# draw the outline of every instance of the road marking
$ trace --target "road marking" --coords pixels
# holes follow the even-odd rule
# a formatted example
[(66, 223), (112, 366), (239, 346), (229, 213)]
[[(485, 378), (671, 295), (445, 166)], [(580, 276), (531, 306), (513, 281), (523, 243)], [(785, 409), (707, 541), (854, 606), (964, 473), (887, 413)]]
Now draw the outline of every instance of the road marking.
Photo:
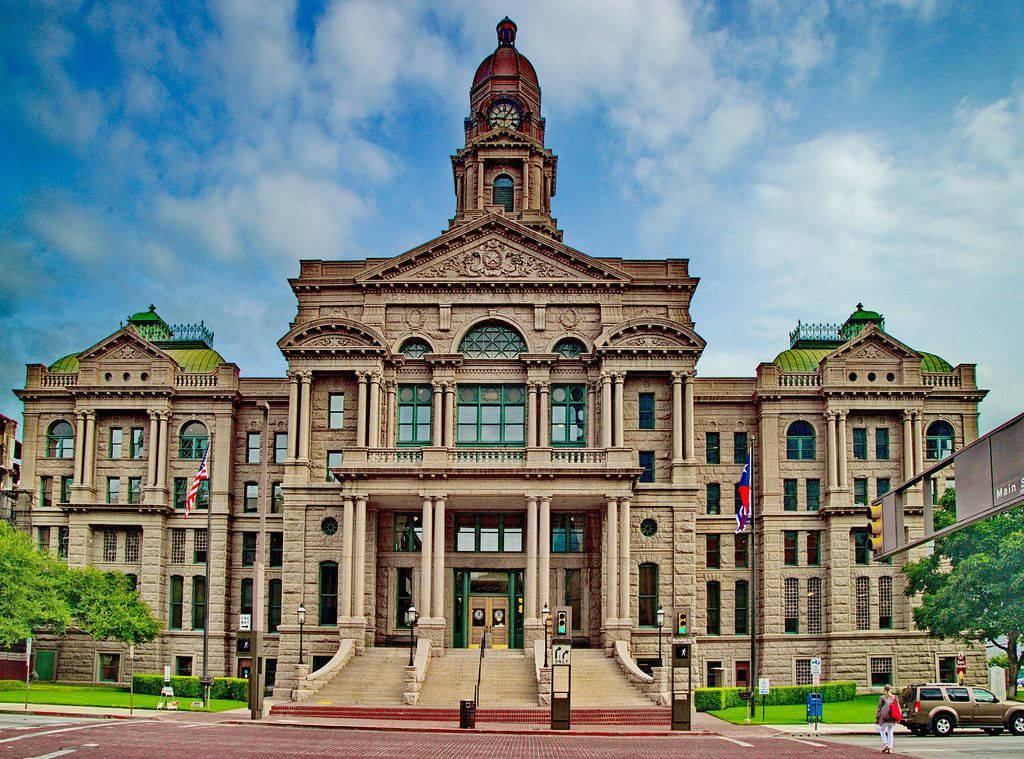
[(29, 757), (25, 759), (53, 759), (56, 757), (62, 756), (67, 754), (74, 753), (77, 749), (63, 749), (43, 755), (41, 755), (34, 757)]
[(797, 738), (786, 736), (778, 736), (781, 738), (799, 743), (816, 747), (825, 747), (825, 744), (817, 743), (811, 741), (803, 740)]
[[(0, 743), (7, 743), (24, 739), (56, 734), (73, 731), (95, 728), (109, 727), (121, 724), (131, 724), (130, 720), (114, 720), (107, 722), (99, 722), (90, 724), (26, 734), (0, 739)], [(140, 720), (133, 724), (139, 724), (149, 722), (154, 722), (154, 720)]]
[(215, 723), (193, 723), (187, 724), (178, 725), (179, 729), (204, 728), (214, 727), (218, 725)]
[(748, 747), (752, 747), (752, 744), (747, 743), (740, 740), (725, 736), (717, 736), (719, 739), (724, 740), (739, 746)]

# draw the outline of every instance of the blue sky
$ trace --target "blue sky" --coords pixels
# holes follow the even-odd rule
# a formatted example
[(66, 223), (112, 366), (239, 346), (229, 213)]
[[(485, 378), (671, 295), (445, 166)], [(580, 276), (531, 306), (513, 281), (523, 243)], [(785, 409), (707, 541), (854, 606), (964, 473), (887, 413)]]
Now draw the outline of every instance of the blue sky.
[[(750, 2), (400, 2), (249, 0), (195, 2), (0, 0), (0, 255), (5, 264), (0, 294), (0, 388), (21, 386), (26, 362), (47, 363), (93, 344), (152, 302), (170, 322), (204, 320), (216, 333), (215, 346), (247, 375), (281, 375), (285, 365), (275, 345), (296, 311), (286, 278), (297, 273), (299, 259), (395, 255), (440, 233), (454, 209), (449, 156), (461, 143), (472, 71), (495, 46), (494, 23), (507, 13), (519, 23), (518, 47), (538, 68), (549, 145), (559, 156), (559, 182), (553, 208), (569, 244), (595, 256), (687, 257), (701, 281), (691, 311), (708, 346), (698, 368), (703, 375), (749, 375), (784, 348), (795, 321), (842, 321), (859, 301), (886, 314), (888, 331), (911, 346), (978, 365), (979, 384), (992, 392), (982, 406), (982, 428), (992, 428), (1021, 410), (1024, 380), (1021, 273), (1024, 263), (1024, 16), (1021, 3), (935, 0), (754, 0)], [(0, 412), (20, 418), (18, 399), (0, 393)]]

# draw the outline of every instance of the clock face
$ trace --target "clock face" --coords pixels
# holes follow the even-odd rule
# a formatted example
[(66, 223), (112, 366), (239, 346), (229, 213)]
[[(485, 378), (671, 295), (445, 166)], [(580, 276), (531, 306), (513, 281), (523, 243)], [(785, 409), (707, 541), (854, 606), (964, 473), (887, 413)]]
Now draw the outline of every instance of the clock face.
[(512, 128), (518, 127), (520, 120), (520, 114), (516, 107), (509, 103), (498, 103), (491, 108), (488, 115), (488, 121), (491, 128), (496, 128), (500, 126)]

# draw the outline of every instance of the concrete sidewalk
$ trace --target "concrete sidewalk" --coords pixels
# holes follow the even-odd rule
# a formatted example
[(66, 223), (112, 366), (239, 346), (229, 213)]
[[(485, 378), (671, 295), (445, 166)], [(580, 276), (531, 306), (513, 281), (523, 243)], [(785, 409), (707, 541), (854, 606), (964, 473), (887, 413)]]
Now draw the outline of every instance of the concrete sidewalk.
[(131, 714), (129, 708), (50, 704), (29, 704), (26, 710), (23, 705), (11, 703), (0, 703), (0, 713), (45, 716), (76, 717), (103, 719), (144, 719), (165, 718), (169, 720), (205, 722), (224, 722), (249, 718), (249, 709), (236, 709), (218, 712), (210, 712), (175, 710), (170, 711), (135, 708)]
[[(816, 735), (822, 737), (841, 735), (879, 735), (875, 723), (830, 724), (820, 723), (815, 731), (814, 724), (792, 725), (767, 725), (763, 726), (785, 735), (805, 737), (811, 737)], [(894, 735), (910, 734), (909, 730), (903, 725), (898, 724), (894, 726)]]

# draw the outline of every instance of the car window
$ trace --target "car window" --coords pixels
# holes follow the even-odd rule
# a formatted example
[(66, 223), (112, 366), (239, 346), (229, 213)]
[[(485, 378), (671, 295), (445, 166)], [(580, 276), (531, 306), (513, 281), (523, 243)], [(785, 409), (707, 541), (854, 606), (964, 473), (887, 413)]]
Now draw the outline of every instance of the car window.
[(984, 689), (978, 688), (973, 688), (972, 691), (975, 702), (994, 703), (998, 701), (994, 694)]
[(942, 691), (938, 688), (921, 688), (920, 693), (920, 700), (942, 700)]
[(947, 699), (952, 702), (969, 702), (970, 700), (967, 688), (959, 687), (950, 687), (946, 689)]

